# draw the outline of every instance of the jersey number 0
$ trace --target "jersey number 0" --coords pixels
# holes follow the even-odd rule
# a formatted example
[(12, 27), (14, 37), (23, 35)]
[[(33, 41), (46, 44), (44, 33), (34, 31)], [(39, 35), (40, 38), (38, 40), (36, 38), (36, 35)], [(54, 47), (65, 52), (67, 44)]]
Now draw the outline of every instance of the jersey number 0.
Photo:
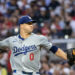
[(34, 53), (30, 53), (30, 56), (29, 57), (31, 61), (34, 60)]

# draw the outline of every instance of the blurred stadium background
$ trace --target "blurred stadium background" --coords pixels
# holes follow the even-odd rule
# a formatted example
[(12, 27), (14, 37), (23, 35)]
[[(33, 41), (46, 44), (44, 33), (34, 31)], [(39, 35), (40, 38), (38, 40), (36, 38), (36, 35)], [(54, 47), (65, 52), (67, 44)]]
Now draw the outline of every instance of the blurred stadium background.
[[(70, 48), (75, 48), (75, 0), (0, 0), (0, 40), (2, 40), (10, 36), (11, 36), (15, 35), (19, 33), (18, 18), (24, 15), (29, 15), (35, 20), (37, 20), (37, 22), (34, 26), (34, 30), (33, 32), (39, 35), (41, 34), (47, 37), (51, 42), (59, 47), (65, 51)], [(41, 75), (75, 75), (75, 66), (70, 67), (67, 62), (62, 59), (61, 59), (57, 57), (53, 54), (50, 52), (48, 52), (44, 49), (42, 49), (41, 52), (41, 56), (40, 67), (39, 65), (40, 69), (41, 74), (42, 73)], [(10, 56), (11, 52), (9, 51), (10, 52), (0, 53), (0, 75), (12, 75), (12, 72), (11, 67), (9, 61)]]

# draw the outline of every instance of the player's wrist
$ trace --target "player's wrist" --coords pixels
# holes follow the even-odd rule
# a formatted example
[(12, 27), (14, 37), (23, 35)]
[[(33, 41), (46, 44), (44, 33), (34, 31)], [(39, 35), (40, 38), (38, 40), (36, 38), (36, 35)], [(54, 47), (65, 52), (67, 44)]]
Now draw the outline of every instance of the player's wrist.
[(56, 53), (58, 49), (58, 47), (54, 46), (53, 45), (50, 49), (50, 51), (53, 51), (51, 52)]

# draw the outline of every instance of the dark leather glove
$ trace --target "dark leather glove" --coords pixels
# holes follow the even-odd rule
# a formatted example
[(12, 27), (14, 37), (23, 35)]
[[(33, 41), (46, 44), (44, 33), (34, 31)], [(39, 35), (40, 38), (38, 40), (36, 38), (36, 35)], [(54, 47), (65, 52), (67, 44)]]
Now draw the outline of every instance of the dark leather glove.
[(68, 49), (67, 52), (67, 56), (69, 65), (71, 66), (75, 64), (75, 48), (70, 48), (72, 49)]

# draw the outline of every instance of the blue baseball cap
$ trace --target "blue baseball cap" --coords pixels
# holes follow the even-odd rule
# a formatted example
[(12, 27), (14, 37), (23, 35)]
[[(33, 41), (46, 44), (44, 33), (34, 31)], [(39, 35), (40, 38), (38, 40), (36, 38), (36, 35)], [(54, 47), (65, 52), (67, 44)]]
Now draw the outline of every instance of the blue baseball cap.
[(37, 21), (33, 20), (32, 19), (30, 16), (26, 15), (27, 16), (23, 16), (19, 19), (18, 24), (18, 25), (30, 22), (35, 23)]

